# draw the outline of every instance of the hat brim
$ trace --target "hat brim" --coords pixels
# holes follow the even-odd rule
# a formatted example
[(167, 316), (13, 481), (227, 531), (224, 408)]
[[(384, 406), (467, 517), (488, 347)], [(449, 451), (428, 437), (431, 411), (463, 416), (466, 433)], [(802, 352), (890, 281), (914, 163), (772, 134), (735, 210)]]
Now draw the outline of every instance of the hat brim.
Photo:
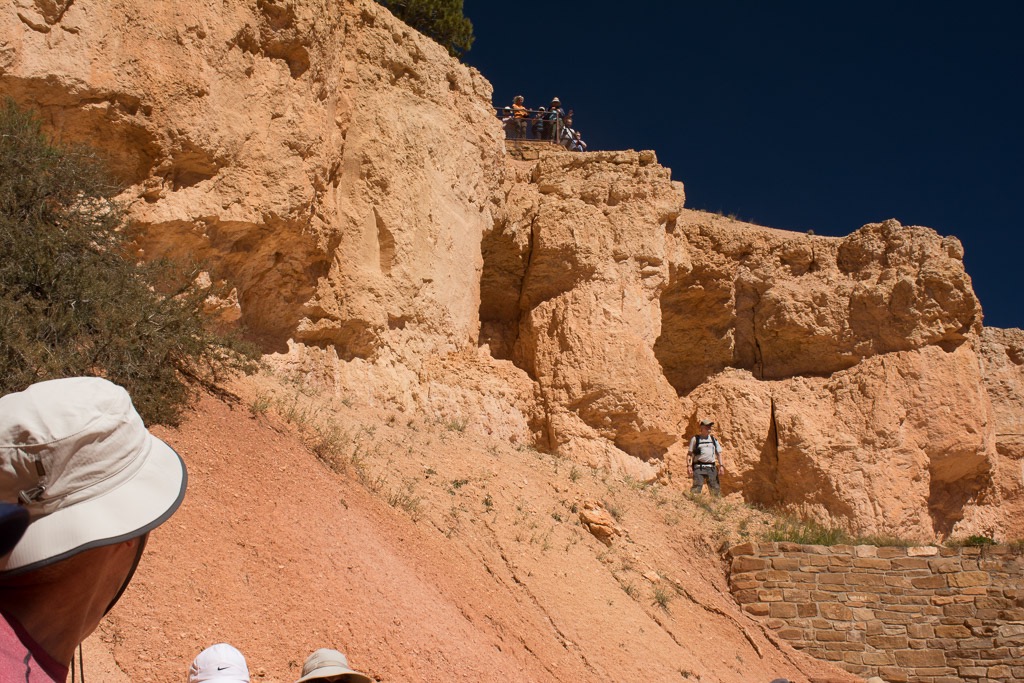
[(30, 523), (21, 539), (7, 558), (0, 561), (0, 575), (19, 574), (55, 563), (89, 549), (113, 544), (135, 538), (152, 530), (168, 519), (181, 504), (187, 487), (187, 472), (183, 460), (171, 447), (150, 433), (145, 445), (147, 452), (142, 455), (143, 463), (133, 476), (105, 494), (53, 512)]
[(317, 669), (297, 680), (295, 683), (304, 683), (307, 681), (315, 681), (320, 679), (343, 675), (348, 675), (346, 683), (350, 681), (357, 683), (373, 683), (373, 680), (366, 675), (341, 666), (325, 666)]

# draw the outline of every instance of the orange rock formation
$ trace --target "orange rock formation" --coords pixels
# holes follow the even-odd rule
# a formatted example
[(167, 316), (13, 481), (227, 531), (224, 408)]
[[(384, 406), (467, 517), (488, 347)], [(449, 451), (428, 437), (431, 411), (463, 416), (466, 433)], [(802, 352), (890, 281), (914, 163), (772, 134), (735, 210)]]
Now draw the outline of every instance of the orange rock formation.
[(1021, 339), (1018, 331), (985, 330), (957, 239), (890, 221), (866, 226), (842, 239), (760, 228), (684, 209), (684, 190), (649, 152), (552, 153), (533, 163), (506, 159), (485, 80), (370, 2), (144, 4), (119, 0), (101, 10), (88, 4), (20, 1), (3, 13), (5, 39), (0, 71), (3, 93), (39, 110), (55, 136), (96, 145), (123, 182), (141, 254), (201, 261), (214, 281), (227, 283), (232, 295), (218, 304), (263, 346), (269, 360), (330, 392), (353, 391), (370, 403), (464, 419), (484, 431), (646, 478), (679, 479), (680, 452), (698, 414), (714, 415), (734, 468), (725, 487), (754, 502), (792, 508), (871, 532), (897, 533), (925, 540), (956, 533), (1011, 533), (1007, 511), (1019, 504)]
[(0, 92), (39, 110), (49, 131), (62, 140), (88, 142), (109, 160), (120, 181), (142, 258), (170, 256), (204, 263), (201, 283), (225, 282), (232, 295), (216, 302), (226, 322), (243, 325), (277, 373), (300, 378), (306, 390), (345, 397), (363, 407), (453, 421), (472, 434), (565, 455), (582, 464), (686, 488), (685, 443), (700, 416), (713, 416), (730, 465), (723, 489), (748, 501), (849, 524), (854, 530), (928, 540), (977, 533), (1013, 540), (1024, 508), (1020, 462), (1024, 456), (1024, 331), (985, 329), (958, 240), (891, 220), (866, 225), (845, 238), (813, 236), (750, 225), (684, 208), (684, 189), (650, 152), (547, 153), (534, 163), (507, 158), (486, 79), (367, 0), (245, 0), (180, 2), (17, 0), (0, 11)]

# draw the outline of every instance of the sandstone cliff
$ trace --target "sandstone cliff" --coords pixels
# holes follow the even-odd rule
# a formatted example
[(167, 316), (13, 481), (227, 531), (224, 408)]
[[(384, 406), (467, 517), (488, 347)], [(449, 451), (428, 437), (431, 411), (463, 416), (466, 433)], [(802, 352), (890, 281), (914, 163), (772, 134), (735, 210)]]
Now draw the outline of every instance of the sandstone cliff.
[(995, 512), (1020, 484), (1002, 461), (1021, 457), (1003, 434), (1020, 433), (1019, 357), (995, 365), (997, 335), (980, 336), (982, 318), (956, 239), (886, 221), (840, 239), (781, 232), (683, 210), (684, 191), (650, 153), (551, 154), (533, 164), (505, 159), (486, 81), (370, 3), (234, 3), (225, 8), (115, 2), (103, 12), (91, 4), (20, 2), (6, 12), (0, 78), (4, 93), (38, 109), (57, 136), (98, 146), (122, 180), (142, 255), (192, 259), (233, 290), (221, 313), (242, 325), (275, 362), (334, 392), (352, 392), (364, 401), (467, 420), (482, 430), (644, 476), (680, 477), (679, 453), (698, 413), (716, 415), (735, 467), (727, 485), (750, 500), (848, 521), (861, 530), (927, 537), (982, 529), (955, 526), (963, 519), (986, 519), (991, 533), (1010, 533), (1005, 516)]
[(651, 152), (550, 153), (531, 163), (507, 158), (486, 80), (367, 0), (254, 1), (167, 3), (17, 0), (0, 11), (0, 92), (38, 110), (55, 136), (97, 146), (120, 178), (141, 257), (173, 256), (203, 263), (208, 281), (225, 282), (233, 294), (217, 303), (224, 320), (242, 325), (279, 372), (301, 378), (305, 387), (368, 407), (458, 421), (471, 433), (557, 452), (583, 462), (686, 488), (683, 450), (699, 416), (714, 416), (731, 466), (724, 488), (747, 500), (846, 523), (858, 530), (921, 539), (980, 533), (1011, 541), (1019, 535), (1024, 422), (1024, 338), (1019, 330), (985, 330), (957, 239), (890, 221), (868, 225), (841, 239), (768, 229), (684, 209), (685, 192)]

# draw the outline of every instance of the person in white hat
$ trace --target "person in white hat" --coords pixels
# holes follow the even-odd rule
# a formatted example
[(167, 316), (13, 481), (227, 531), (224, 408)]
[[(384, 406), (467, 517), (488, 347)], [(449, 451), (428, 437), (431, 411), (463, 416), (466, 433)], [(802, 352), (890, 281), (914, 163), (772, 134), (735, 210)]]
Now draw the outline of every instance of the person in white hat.
[(188, 683), (204, 683), (210, 681), (222, 681), (232, 683), (250, 683), (250, 677), (245, 658), (239, 650), (227, 643), (218, 643), (207, 648), (198, 654), (190, 666)]
[(551, 101), (547, 112), (544, 116), (543, 135), (544, 139), (558, 143), (559, 131), (562, 125), (562, 120), (565, 116), (565, 113), (561, 106), (560, 98), (554, 97)]
[(306, 660), (302, 669), (302, 675), (295, 683), (305, 683), (309, 681), (318, 681), (336, 683), (373, 683), (372, 679), (366, 675), (351, 669), (345, 655), (337, 650), (322, 648), (312, 653)]
[(105, 379), (80, 377), (45, 381), (0, 398), (0, 503), (15, 504), (27, 511), (29, 523), (11, 550), (0, 557), (0, 682), (48, 683), (65, 681), (76, 647), (91, 633), (125, 590), (141, 557), (148, 533), (169, 518), (182, 502), (188, 480), (184, 463), (174, 450), (147, 430), (125, 390)]
[(690, 493), (700, 494), (706, 481), (710, 490), (717, 496), (721, 494), (720, 483), (720, 478), (725, 469), (721, 446), (717, 440), (711, 433), (714, 422), (708, 419), (701, 419), (699, 425), (699, 434), (691, 438), (688, 450), (690, 457), (689, 471), (693, 481)]

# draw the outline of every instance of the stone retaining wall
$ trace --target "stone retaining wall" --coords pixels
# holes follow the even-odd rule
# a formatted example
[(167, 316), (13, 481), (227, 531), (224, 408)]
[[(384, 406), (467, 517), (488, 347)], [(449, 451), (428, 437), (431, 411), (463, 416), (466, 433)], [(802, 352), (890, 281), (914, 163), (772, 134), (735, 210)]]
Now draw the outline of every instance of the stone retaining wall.
[(745, 612), (765, 619), (769, 627), (795, 647), (865, 677), (877, 676), (889, 682), (952, 683), (1005, 683), (1024, 680), (1024, 558), (1006, 546), (973, 547), (956, 549), (935, 547), (809, 546), (787, 543), (745, 543), (728, 550), (730, 588)]

